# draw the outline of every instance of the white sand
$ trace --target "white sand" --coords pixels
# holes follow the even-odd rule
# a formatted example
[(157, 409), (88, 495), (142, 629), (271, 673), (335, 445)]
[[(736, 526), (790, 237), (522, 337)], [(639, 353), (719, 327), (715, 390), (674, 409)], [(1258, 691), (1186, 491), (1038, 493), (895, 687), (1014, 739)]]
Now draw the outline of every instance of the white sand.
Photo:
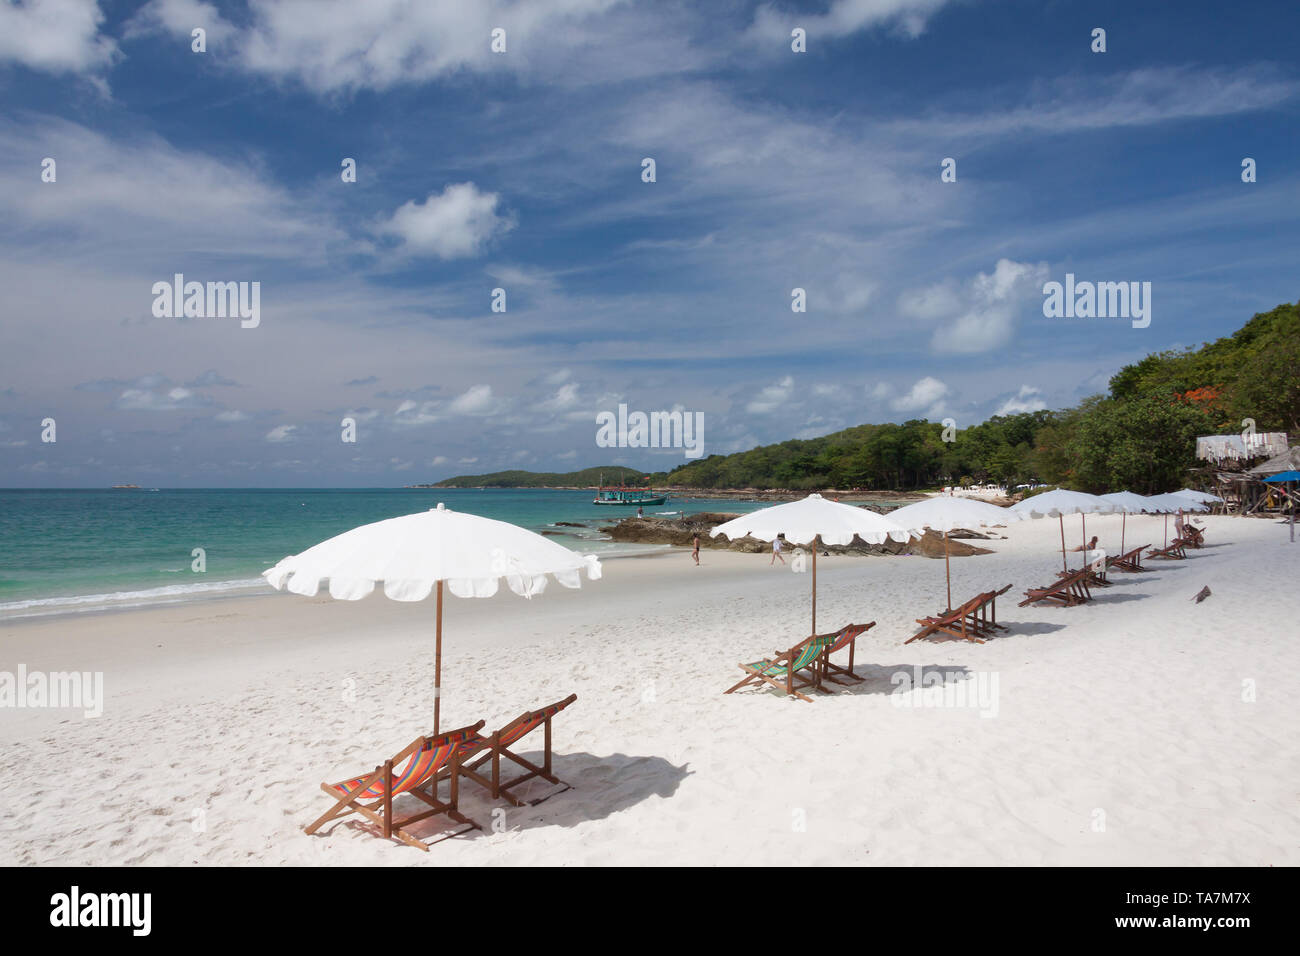
[[(68, 710), (0, 709), (0, 864), (610, 864), (743, 863), (1256, 865), (1300, 863), (1300, 708), (1299, 545), (1272, 521), (1206, 518), (1208, 547), (1142, 575), (1122, 575), (1088, 607), (1018, 609), (1022, 589), (1049, 582), (1060, 563), (1056, 520), (1013, 525), (993, 555), (953, 560), (954, 599), (1014, 581), (997, 610), (1012, 631), (984, 645), (905, 641), (914, 618), (943, 606), (943, 562), (918, 558), (828, 558), (819, 562), (819, 631), (866, 619), (879, 622), (858, 645), (858, 668), (872, 680), (809, 704), (763, 692), (720, 693), (742, 675), (735, 664), (792, 644), (808, 628), (808, 575), (768, 567), (768, 556), (705, 552), (698, 570), (684, 553), (606, 562), (606, 578), (572, 593), (554, 585), (530, 603), (505, 592), (489, 600), (446, 599), (443, 727), (486, 719), (491, 726), (575, 691), (580, 699), (555, 721), (556, 772), (575, 787), (535, 807), (497, 813), (506, 832), (493, 832), (493, 804), (467, 783), (461, 807), (487, 830), (436, 845), (426, 854), (338, 822), (312, 838), (300, 830), (328, 806), (318, 782), (369, 769), (432, 727), (433, 603), (397, 604), (378, 597), (354, 604), (276, 594), (140, 611), (11, 623), (0, 629), (0, 670), (104, 670), (107, 702), (98, 720)], [(971, 707), (901, 707), (889, 675), (916, 665), (998, 682), (995, 717)], [(1160, 541), (1161, 518), (1130, 519), (1128, 545)], [(1119, 518), (1090, 519), (1104, 546), (1118, 547)], [(1079, 543), (1078, 518), (1066, 522), (1069, 546)], [(1199, 606), (1190, 598), (1206, 584), (1214, 594)], [(342, 699), (351, 679), (356, 703)]]

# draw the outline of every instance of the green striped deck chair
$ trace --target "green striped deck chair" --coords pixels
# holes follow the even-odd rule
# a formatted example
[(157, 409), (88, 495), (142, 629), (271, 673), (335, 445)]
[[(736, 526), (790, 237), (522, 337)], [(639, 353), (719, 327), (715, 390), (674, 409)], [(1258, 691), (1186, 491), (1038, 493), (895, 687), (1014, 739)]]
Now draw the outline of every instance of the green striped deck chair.
[[(477, 737), (485, 722), (480, 722), (432, 737), (420, 737), (399, 753), (372, 772), (332, 784), (321, 783), (321, 789), (336, 801), (333, 807), (306, 828), (306, 833), (312, 834), (329, 821), (355, 812), (376, 824), (385, 839), (396, 838), (407, 844), (428, 851), (429, 845), (404, 829), (419, 820), (444, 814), (463, 826), (432, 841), (436, 843), (472, 829), (479, 829), (479, 825), (458, 811), (458, 775), (456, 771), (465, 745)], [(427, 804), (431, 809), (394, 819), (392, 806), (393, 798), (408, 793)], [(451, 781), (449, 802), (444, 803), (437, 798), (437, 780), (445, 769)], [(405, 764), (396, 774), (393, 768), (406, 760)], [(432, 780), (433, 784), (427, 792), (422, 788)]]
[[(553, 791), (538, 799), (527, 801), (534, 805), (570, 787), (552, 774), (552, 717), (577, 700), (577, 694), (571, 694), (567, 698), (537, 710), (526, 712), (491, 735), (474, 734), (462, 745), (458, 772), (486, 788), (494, 800), (503, 797), (514, 806), (522, 806), (526, 802), (509, 791), (530, 780), (541, 778), (555, 785), (563, 785), (563, 790)], [(539, 727), (544, 727), (544, 747), (542, 765), (538, 766), (509, 749)], [(503, 782), (501, 774), (501, 761), (503, 756), (528, 772)], [(477, 772), (478, 768), (491, 761), (491, 778)]]
[[(819, 687), (821, 676), (821, 660), (835, 635), (814, 635), (801, 642), (786, 652), (775, 652), (774, 657), (738, 666), (746, 673), (746, 677), (723, 693), (728, 694), (748, 685), (768, 684), (789, 695), (811, 703), (811, 698), (799, 692), (798, 687)], [(804, 676), (801, 671), (810, 671), (810, 676)]]

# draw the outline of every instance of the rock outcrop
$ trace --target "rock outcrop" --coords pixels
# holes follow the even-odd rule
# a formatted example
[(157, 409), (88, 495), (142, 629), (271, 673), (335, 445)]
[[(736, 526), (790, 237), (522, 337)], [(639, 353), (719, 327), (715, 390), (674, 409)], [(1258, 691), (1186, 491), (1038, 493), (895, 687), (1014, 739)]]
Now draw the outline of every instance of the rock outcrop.
[[(695, 534), (699, 535), (701, 548), (753, 553), (770, 551), (771, 544), (747, 537), (732, 541), (724, 537), (712, 537), (710, 533), (714, 527), (740, 515), (714, 512), (702, 512), (677, 518), (645, 517), (628, 517), (613, 525), (601, 528), (612, 540), (622, 542), (663, 544), (691, 547)], [(924, 536), (902, 543), (888, 540), (881, 544), (869, 544), (857, 538), (848, 546), (821, 546), (820, 554), (892, 555), (905, 554), (939, 558), (944, 558), (943, 536), (928, 530)], [(948, 544), (950, 557), (958, 557), (991, 553), (987, 550), (950, 537)], [(787, 551), (799, 546), (787, 544)]]

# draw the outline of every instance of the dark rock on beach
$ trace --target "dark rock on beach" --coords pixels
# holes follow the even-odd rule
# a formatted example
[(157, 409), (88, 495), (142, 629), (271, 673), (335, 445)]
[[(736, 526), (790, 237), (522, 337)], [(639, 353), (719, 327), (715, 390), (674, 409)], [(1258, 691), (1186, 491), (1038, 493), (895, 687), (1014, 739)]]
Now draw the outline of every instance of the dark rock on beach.
[[(771, 544), (748, 537), (732, 541), (724, 537), (713, 538), (710, 533), (715, 526), (740, 516), (726, 513), (703, 512), (675, 518), (647, 518), (627, 517), (615, 525), (600, 528), (614, 541), (635, 543), (662, 544), (691, 547), (695, 534), (699, 535), (701, 548), (755, 553), (771, 551)], [(902, 543), (888, 540), (881, 544), (869, 544), (857, 538), (848, 546), (821, 546), (821, 554), (891, 555), (908, 554), (929, 557), (944, 558), (943, 536), (928, 530), (924, 536)], [(987, 550), (950, 538), (948, 544), (950, 557), (991, 553)], [(788, 543), (787, 551), (799, 547)]]

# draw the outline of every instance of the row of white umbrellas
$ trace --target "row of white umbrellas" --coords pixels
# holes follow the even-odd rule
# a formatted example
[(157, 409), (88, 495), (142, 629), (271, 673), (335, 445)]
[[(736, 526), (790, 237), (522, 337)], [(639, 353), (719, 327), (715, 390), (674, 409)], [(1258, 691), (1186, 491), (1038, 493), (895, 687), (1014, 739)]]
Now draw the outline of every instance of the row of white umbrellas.
[[(491, 597), (504, 579), (511, 591), (527, 598), (542, 593), (549, 574), (565, 587), (578, 588), (580, 571), (593, 581), (602, 575), (596, 556), (578, 554), (542, 536), (509, 523), (449, 510), (441, 504), (435, 509), (360, 526), (282, 560), (263, 574), (274, 588), (314, 597), (325, 582), (332, 598), (359, 601), (381, 584), (388, 599), (420, 602), (436, 590), (436, 635), (433, 733), (437, 734), (440, 714), (443, 598), (444, 586), (459, 597)], [(1057, 517), (1062, 521), (1062, 552), (1065, 556), (1063, 517), (1068, 514), (1113, 513), (1165, 513), (1207, 510), (1206, 500), (1222, 500), (1187, 489), (1174, 494), (1145, 497), (1122, 492), (1100, 497), (1058, 488), (1005, 509), (969, 498), (941, 496), (901, 508), (886, 516), (812, 495), (804, 499), (759, 510), (717, 526), (711, 533), (734, 539), (748, 535), (769, 542), (779, 537), (798, 545), (812, 545), (812, 633), (816, 634), (816, 564), (818, 544), (848, 545), (857, 537), (868, 543), (904, 542), (930, 528), (944, 534), (950, 608), (951, 594), (947, 534), (957, 528), (998, 526), (1026, 518)]]

